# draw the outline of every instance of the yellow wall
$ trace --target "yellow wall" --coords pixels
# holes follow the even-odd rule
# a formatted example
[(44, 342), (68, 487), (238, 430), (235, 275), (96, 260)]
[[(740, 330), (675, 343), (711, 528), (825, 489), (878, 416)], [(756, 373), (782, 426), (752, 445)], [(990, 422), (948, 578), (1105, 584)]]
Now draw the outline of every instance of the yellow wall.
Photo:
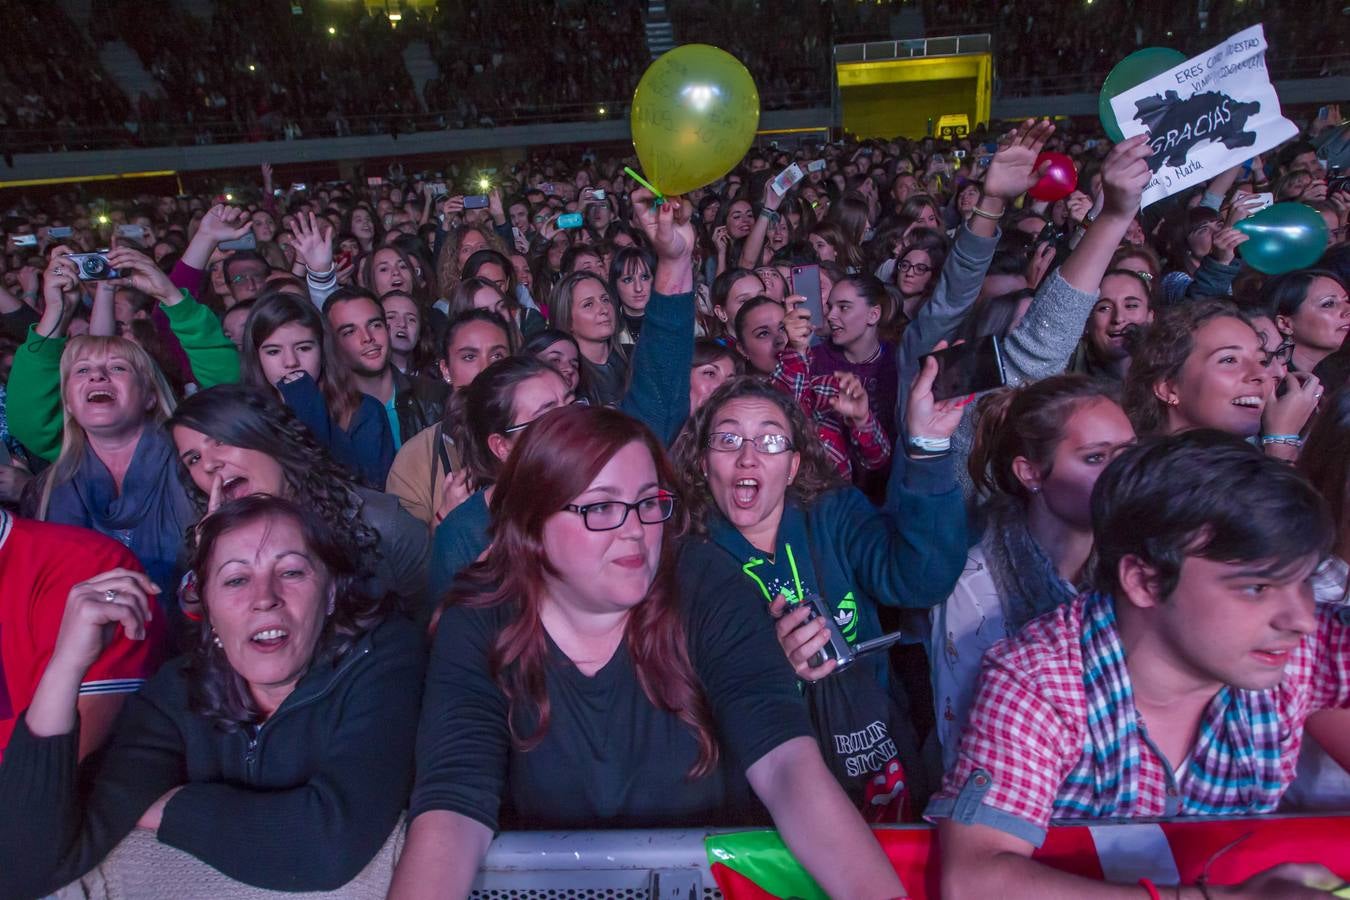
[(842, 64), (837, 67), (845, 130), (863, 137), (925, 136), (929, 117), (935, 122), (944, 114), (963, 113), (969, 117), (972, 126), (989, 120), (992, 97), (992, 59), (987, 54)]

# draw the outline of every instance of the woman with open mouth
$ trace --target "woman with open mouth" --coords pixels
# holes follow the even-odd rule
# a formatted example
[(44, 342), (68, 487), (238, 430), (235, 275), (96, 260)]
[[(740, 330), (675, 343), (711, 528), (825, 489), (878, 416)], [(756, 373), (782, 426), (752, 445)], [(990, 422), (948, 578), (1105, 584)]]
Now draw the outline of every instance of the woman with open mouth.
[[(14, 362), (7, 407), (11, 431), (31, 452), (52, 462), (24, 513), (30, 517), (93, 529), (118, 540), (135, 554), (159, 589), (161, 607), (171, 618), (178, 614), (173, 598), (183, 573), (183, 533), (198, 516), (172, 469), (173, 446), (162, 424), (174, 409), (175, 397), (156, 364), (137, 344), (119, 337), (84, 335), (67, 340), (64, 334), (81, 295), (74, 268), (66, 247), (54, 247), (43, 285), (46, 303), (42, 317)], [(201, 385), (232, 381), (238, 377), (238, 357), (214, 314), (171, 283), (147, 256), (127, 247), (109, 252), (109, 264), (125, 274), (117, 282), (138, 288), (159, 301), (184, 347)]]
[(424, 656), (419, 629), (354, 588), (355, 562), (321, 517), (280, 497), (251, 495), (224, 505), (201, 523), (191, 568), (200, 587), (203, 612), (185, 657), (167, 665), (124, 707), (118, 729), (95, 766), (84, 768), (78, 762), (77, 685), (102, 648), (104, 629), (121, 628), (131, 640), (143, 639), (149, 619), (159, 614), (154, 583), (138, 573), (116, 568), (72, 587), (57, 642), (30, 706), (18, 724), (0, 768), (0, 896), (44, 896), (87, 874), (102, 886), (121, 885), (126, 896), (171, 896), (184, 879), (198, 888), (214, 879), (222, 897), (241, 890), (241, 882), (261, 889), (335, 892), (360, 874), (386, 883), (392, 869), (393, 841), (411, 779)]
[(1293, 461), (1302, 445), (1301, 433), (1323, 395), (1320, 381), (1311, 374), (1290, 371), (1278, 384), (1271, 370), (1274, 350), (1263, 346), (1262, 337), (1231, 301), (1206, 298), (1166, 310), (1156, 317), (1134, 352), (1123, 390), (1123, 405), (1140, 436), (1175, 433), (1195, 428), (1211, 428), (1261, 442), (1267, 454)]
[(256, 494), (286, 498), (328, 523), (347, 523), (338, 537), (349, 544), (345, 555), (354, 562), (364, 592), (376, 597), (389, 597), (402, 610), (417, 615), (423, 606), (430, 549), (428, 530), (401, 507), (396, 496), (359, 485), (349, 472), (329, 455), (288, 407), (264, 393), (242, 385), (221, 385), (195, 394), (181, 403), (165, 425), (175, 444), (190, 499), (200, 516), (208, 514), (224, 503)]
[[(671, 450), (681, 479), (695, 539), (681, 557), (681, 565), (712, 568), (730, 561), (742, 569), (749, 592), (739, 602), (758, 600), (778, 619), (779, 642), (800, 679), (816, 683), (836, 670), (836, 660), (813, 658), (832, 637), (824, 618), (813, 616), (808, 594), (820, 597), (849, 645), (880, 637), (879, 605), (924, 610), (944, 600), (960, 575), (967, 548), (964, 510), (949, 456), (950, 437), (968, 400), (934, 401), (931, 393), (938, 363), (930, 357), (910, 391), (905, 432), (910, 436), (907, 466), (896, 474), (887, 507), (878, 510), (859, 489), (842, 482), (805, 414), (791, 397), (754, 377), (735, 378), (720, 387), (693, 416)], [(904, 731), (891, 733), (910, 778), (919, 782), (917, 737), (907, 719), (880, 712)], [(858, 664), (884, 689), (890, 680), (884, 655)]]

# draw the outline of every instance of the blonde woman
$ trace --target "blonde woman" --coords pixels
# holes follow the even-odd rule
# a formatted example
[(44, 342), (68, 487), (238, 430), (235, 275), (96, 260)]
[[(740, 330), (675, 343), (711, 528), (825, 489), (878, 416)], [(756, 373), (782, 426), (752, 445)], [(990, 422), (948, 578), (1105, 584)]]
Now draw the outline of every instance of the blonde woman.
[[(47, 307), (16, 359), (11, 380), (10, 417), (14, 435), (36, 453), (54, 463), (39, 482), (36, 502), (26, 511), (48, 521), (91, 528), (117, 540), (133, 552), (158, 587), (161, 603), (174, 596), (183, 570), (184, 532), (197, 518), (177, 473), (175, 448), (162, 426), (174, 407), (174, 398), (162, 373), (141, 347), (120, 337), (84, 335), (66, 340), (63, 334), (81, 295), (74, 264), (64, 247), (55, 250), (43, 281)], [(160, 300), (201, 381), (237, 380), (238, 356), (210, 311), (179, 290), (143, 254), (124, 248), (109, 252), (109, 265), (125, 275), (120, 280)]]

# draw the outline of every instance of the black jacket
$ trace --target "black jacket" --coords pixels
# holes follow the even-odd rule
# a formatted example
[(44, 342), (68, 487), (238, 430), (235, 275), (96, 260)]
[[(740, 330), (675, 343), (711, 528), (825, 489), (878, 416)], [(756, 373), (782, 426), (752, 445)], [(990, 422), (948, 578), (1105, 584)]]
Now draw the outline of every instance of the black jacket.
[(133, 829), (143, 812), (168, 790), (183, 785), (166, 806), (157, 836), (159, 841), (189, 853), (236, 880), (262, 888), (291, 891), (334, 890), (354, 878), (378, 853), (405, 807), (413, 779), (413, 754), (425, 662), (422, 634), (401, 617), (382, 624), (336, 661), (313, 667), (265, 724), (228, 733), (189, 709), (183, 660), (171, 662), (126, 703), (107, 749), (78, 765), (78, 731), (47, 738), (34, 737), (20, 718), (0, 769), (0, 899), (43, 896), (92, 870)]
[(400, 444), (409, 440), (415, 435), (426, 428), (441, 421), (449, 394), (449, 388), (444, 382), (421, 376), (411, 377), (394, 368), (393, 375), (395, 390), (394, 402), (400, 431), (399, 440)]

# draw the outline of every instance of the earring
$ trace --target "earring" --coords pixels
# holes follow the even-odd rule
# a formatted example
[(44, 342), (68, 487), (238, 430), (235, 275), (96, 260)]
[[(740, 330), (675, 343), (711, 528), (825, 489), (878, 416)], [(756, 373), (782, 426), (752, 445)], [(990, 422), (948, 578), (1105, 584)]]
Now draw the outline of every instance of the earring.
[(212, 640), (214, 644), (217, 648), (223, 649), (223, 643), (218, 635), (213, 630), (212, 635)]
[(1169, 398), (1167, 402), (1169, 406), (1176, 407), (1179, 403), (1179, 398), (1174, 396)]
[(1034, 495), (1039, 494), (1042, 489), (1038, 486), (1032, 486), (1029, 491)]

